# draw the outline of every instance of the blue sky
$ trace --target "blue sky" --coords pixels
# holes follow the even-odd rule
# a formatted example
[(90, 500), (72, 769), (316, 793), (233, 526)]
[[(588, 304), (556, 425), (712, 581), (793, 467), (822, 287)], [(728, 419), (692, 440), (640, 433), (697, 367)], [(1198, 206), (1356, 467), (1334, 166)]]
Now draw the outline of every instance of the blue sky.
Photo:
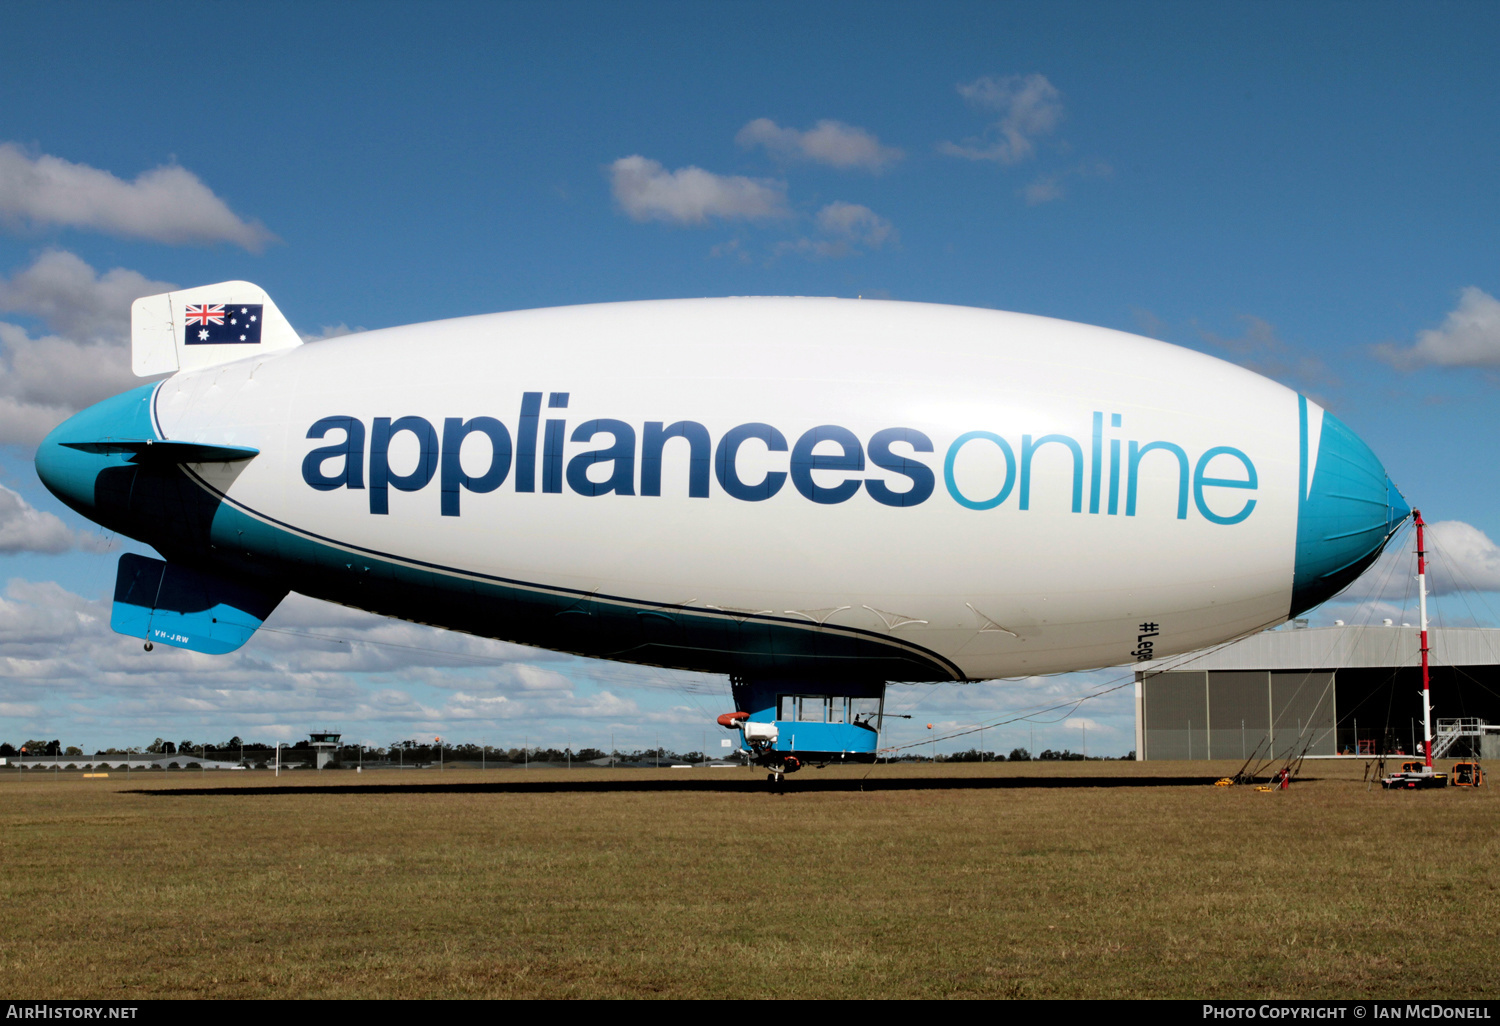
[[(175, 738), (294, 737), (325, 723), (374, 744), (430, 732), (507, 744), (639, 744), (697, 748), (728, 695), (720, 682), (562, 658), (296, 602), (277, 614), (279, 629), (221, 664), (143, 652), (103, 624), (121, 540), (104, 538), (47, 496), (29, 466), (38, 434), (77, 407), (128, 386), (128, 300), (156, 287), (243, 278), (263, 285), (305, 336), (499, 310), (613, 300), (731, 294), (863, 295), (1019, 310), (1140, 332), (1250, 365), (1320, 400), (1372, 445), (1408, 498), (1436, 522), (1439, 553), (1489, 593), (1500, 588), (1499, 295), (1500, 71), (1492, 57), (1500, 11), (1494, 4), (734, 3), (16, 4), (0, 8), (0, 487), (0, 739), (49, 736), (86, 746)], [(1083, 694), (1110, 672), (1003, 685), (901, 690), (892, 700), (942, 728)], [(987, 747), (1079, 745), (1087, 719), (1090, 751), (1121, 753), (1133, 746), (1128, 689), (1045, 723), (987, 733)], [(1403, 614), (1369, 589), (1313, 619)], [(1489, 623), (1492, 596), (1439, 610)]]

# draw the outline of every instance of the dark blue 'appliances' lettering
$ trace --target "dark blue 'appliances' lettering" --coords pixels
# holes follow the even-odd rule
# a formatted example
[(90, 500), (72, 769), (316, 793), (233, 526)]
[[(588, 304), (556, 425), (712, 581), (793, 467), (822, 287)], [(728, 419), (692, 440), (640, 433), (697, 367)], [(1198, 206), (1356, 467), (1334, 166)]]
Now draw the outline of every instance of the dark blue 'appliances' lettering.
[(893, 491), (885, 482), (874, 478), (866, 479), (865, 486), (868, 493), (875, 501), (884, 505), (900, 507), (918, 505), (931, 496), (935, 482), (933, 470), (919, 461), (891, 453), (891, 445), (898, 442), (908, 444), (913, 452), (934, 452), (932, 441), (922, 432), (906, 428), (889, 428), (877, 432), (869, 439), (868, 454), (871, 462), (882, 469), (900, 474), (912, 480), (911, 487), (902, 492)]
[[(494, 418), (481, 416), (468, 421), (457, 418), (445, 418), (441, 454), (441, 516), (460, 516), (460, 488), (479, 494), (492, 492), (503, 483), (510, 469), (512, 458), (511, 436), (504, 424)], [(462, 469), (461, 452), (465, 438), (474, 433), (483, 434), (489, 439), (491, 453), (489, 467), (480, 477), (469, 477)]]
[[(330, 430), (341, 430), (346, 433), (342, 442), (317, 448), (308, 453), (302, 464), (302, 472), (305, 482), (316, 490), (325, 491), (347, 486), (352, 489), (363, 489), (363, 483), (365, 429), (361, 420), (347, 416), (329, 416), (318, 420), (308, 430), (306, 438), (325, 438)], [(324, 462), (334, 458), (342, 459), (341, 473), (330, 475), (324, 472)]]
[(515, 491), (528, 493), (535, 491), (535, 466), (538, 423), (542, 396), (540, 392), (525, 392), (523, 396), (519, 415), (517, 435)]
[[(634, 495), (635, 431), (630, 425), (615, 419), (594, 419), (577, 427), (570, 439), (575, 442), (590, 442), (598, 433), (605, 432), (614, 435), (614, 444), (606, 448), (587, 452), (574, 456), (567, 466), (567, 480), (570, 487), (579, 494), (593, 496), (607, 494)], [(613, 469), (606, 481), (598, 482), (589, 479), (588, 472), (590, 467), (602, 462), (612, 462)]]
[(641, 461), (641, 496), (661, 496), (662, 459), (665, 444), (669, 439), (678, 438), (686, 440), (689, 446), (689, 497), (707, 498), (709, 494), (709, 474), (711, 445), (709, 433), (704, 425), (690, 421), (678, 421), (664, 428), (662, 421), (651, 421), (644, 425)]
[(785, 438), (779, 430), (767, 424), (754, 422), (733, 427), (721, 438), (716, 452), (715, 463), (716, 475), (720, 485), (731, 497), (747, 501), (762, 501), (775, 495), (784, 484), (787, 474), (780, 471), (767, 472), (762, 481), (753, 485), (745, 484), (738, 475), (737, 460), (741, 443), (753, 438), (764, 442), (769, 452), (786, 452), (788, 447)]
[[(864, 452), (857, 437), (848, 429), (835, 425), (823, 425), (807, 431), (799, 438), (792, 451), (790, 470), (793, 486), (806, 498), (816, 503), (829, 505), (844, 502), (860, 489), (861, 480), (846, 480), (836, 485), (827, 487), (818, 485), (813, 478), (813, 470), (826, 470), (863, 471), (865, 464)], [(834, 442), (842, 451), (837, 454), (815, 454), (814, 450), (820, 442)]]
[[(375, 514), (387, 514), (389, 510), (388, 486), (394, 486), (397, 490), (410, 492), (420, 490), (430, 482), (437, 468), (439, 449), (436, 431), (428, 421), (420, 417), (408, 416), (393, 421), (389, 418), (375, 418), (370, 443), (370, 513)], [(391, 472), (388, 462), (388, 450), (391, 439), (404, 431), (415, 435), (420, 445), (417, 466), (409, 474), (401, 475)]]
[[(543, 492), (556, 494), (562, 492), (563, 468), (563, 449), (566, 427), (566, 421), (562, 419), (548, 419), (545, 423), (543, 451)], [(549, 395), (548, 407), (552, 409), (566, 409), (568, 405), (569, 393), (554, 392)]]

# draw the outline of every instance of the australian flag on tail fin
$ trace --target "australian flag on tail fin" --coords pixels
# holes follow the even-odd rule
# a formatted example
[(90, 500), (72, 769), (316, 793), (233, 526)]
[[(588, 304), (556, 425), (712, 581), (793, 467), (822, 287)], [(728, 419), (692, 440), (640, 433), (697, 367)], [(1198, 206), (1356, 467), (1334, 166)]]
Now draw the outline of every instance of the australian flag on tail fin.
[(185, 331), (184, 344), (190, 345), (231, 344), (260, 344), (263, 304), (189, 304), (185, 307)]

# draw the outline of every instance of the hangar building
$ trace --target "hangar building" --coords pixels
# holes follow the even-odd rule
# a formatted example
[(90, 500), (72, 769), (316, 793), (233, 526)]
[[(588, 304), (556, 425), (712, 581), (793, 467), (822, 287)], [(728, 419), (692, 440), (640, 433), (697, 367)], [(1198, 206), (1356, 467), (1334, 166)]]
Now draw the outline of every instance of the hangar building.
[[(1264, 632), (1215, 649), (1138, 664), (1136, 675), (1136, 751), (1140, 760), (1246, 759), (1269, 738), (1272, 756), (1283, 759), (1303, 752), (1314, 757), (1417, 753), (1422, 733), (1419, 630), (1408, 625), (1309, 627), (1294, 625)], [(1429, 630), (1429, 657), (1435, 757), (1480, 756), (1500, 759), (1500, 629), (1446, 628)]]

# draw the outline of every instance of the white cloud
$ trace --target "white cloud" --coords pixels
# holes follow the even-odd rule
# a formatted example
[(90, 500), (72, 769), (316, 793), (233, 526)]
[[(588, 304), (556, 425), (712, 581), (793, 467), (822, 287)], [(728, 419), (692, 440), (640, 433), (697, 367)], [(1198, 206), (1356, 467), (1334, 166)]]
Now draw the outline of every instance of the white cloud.
[(176, 165), (164, 165), (141, 173), (134, 181), (125, 181), (106, 171), (43, 154), (33, 158), (14, 143), (0, 143), (0, 221), (18, 225), (53, 226), (92, 229), (115, 235), (143, 238), (170, 244), (208, 244), (227, 241), (256, 253), (276, 238), (262, 224), (241, 219), (190, 171)]
[(59, 336), (46, 335), (34, 338), (22, 327), (0, 321), (0, 444), (36, 445), (52, 428), (72, 414), (97, 401), (141, 383), (130, 371), (129, 346), (104, 342), (79, 343)]
[(1464, 521), (1437, 521), (1427, 526), (1428, 543), (1433, 564), (1429, 574), (1429, 587), (1436, 585), (1437, 593), (1461, 590), (1500, 592), (1500, 547), (1479, 529)]
[[(315, 726), (342, 729), (348, 739), (383, 745), (397, 738), (439, 734), (451, 741), (481, 740), (491, 744), (607, 747), (611, 740), (625, 751), (662, 744), (684, 752), (721, 737), (712, 717), (733, 708), (724, 678), (577, 658), (420, 626), (291, 595), (243, 650), (214, 658), (160, 646), (146, 654), (138, 640), (111, 632), (109, 595), (88, 599), (51, 582), (12, 581), (0, 591), (0, 728), (11, 743), (40, 734), (83, 745), (145, 743), (158, 736), (216, 742), (235, 734), (254, 740), (293, 740)], [(938, 741), (939, 752), (982, 744), (990, 750), (1078, 747), (1078, 731), (1057, 719), (1088, 717), (1089, 750), (1121, 752), (1131, 744), (1134, 706), (1128, 686), (1079, 705), (1079, 700), (1131, 677), (1129, 666), (1113, 670), (957, 686), (893, 685), (888, 691), (885, 745), (908, 745), (984, 723), (987, 730)]]
[(0, 444), (36, 445), (62, 419), (95, 402), (141, 383), (130, 370), (129, 311), (131, 301), (140, 296), (169, 291), (174, 285), (151, 280), (133, 271), (117, 268), (100, 275), (73, 253), (51, 249), (9, 280), (0, 279), (0, 311), (37, 317), (56, 333), (35, 336), (21, 325), (0, 321)]
[(717, 244), (710, 249), (709, 254), (710, 258), (731, 258), (740, 263), (749, 263), (751, 259), (750, 255), (744, 248), (742, 242), (739, 238), (734, 238), (723, 243)]
[(958, 92), (974, 106), (998, 112), (999, 118), (988, 126), (983, 136), (967, 139), (961, 144), (946, 142), (939, 144), (939, 152), (968, 159), (992, 161), (1007, 165), (1018, 163), (1035, 155), (1035, 138), (1051, 133), (1062, 120), (1063, 108), (1059, 91), (1041, 74), (995, 77), (983, 76), (970, 83), (957, 85)]
[(1113, 173), (1113, 169), (1108, 163), (1101, 161), (1079, 163), (1074, 167), (1044, 175), (1027, 185), (1021, 192), (1028, 205), (1034, 206), (1060, 199), (1067, 194), (1066, 184), (1069, 179), (1109, 178)]
[(351, 327), (342, 322), (338, 324), (322, 326), (316, 334), (302, 336), (302, 342), (315, 342), (363, 332), (369, 329), (359, 326)]
[[(1427, 584), (1429, 595), (1437, 597), (1463, 592), (1500, 592), (1500, 547), (1478, 528), (1466, 522), (1450, 520), (1427, 523), (1426, 531), (1428, 553)], [(1369, 607), (1348, 615), (1350, 622), (1377, 622), (1384, 617), (1415, 622), (1417, 599), (1415, 580), (1416, 567), (1414, 534), (1409, 529), (1398, 539), (1390, 543), (1374, 565), (1337, 598), (1339, 604), (1362, 602)]]
[(866, 206), (839, 201), (835, 201), (822, 208), (817, 215), (816, 221), (820, 230), (832, 237), (858, 243), (872, 249), (878, 248), (892, 236), (893, 230), (889, 221), (877, 215)]
[(613, 194), (626, 214), (636, 221), (659, 220), (680, 224), (703, 225), (711, 218), (725, 219), (762, 220), (787, 217), (785, 184), (773, 180), (717, 175), (692, 165), (669, 172), (658, 162), (635, 154), (615, 161), (610, 168)]
[[(110, 600), (84, 598), (54, 583), (14, 579), (0, 593), (0, 707), (32, 710), (24, 718), (51, 722), (52, 735), (86, 733), (80, 743), (143, 743), (158, 735), (264, 738), (294, 736), (317, 724), (343, 724), (385, 742), (425, 724), (446, 737), (454, 721), (490, 740), (519, 745), (522, 725), (544, 743), (560, 742), (568, 733), (597, 744), (618, 720), (637, 725), (650, 715), (633, 701), (589, 682), (599, 664), (569, 656), (393, 620), (295, 595), (289, 596), (245, 648), (225, 656), (207, 656), (161, 645), (146, 654), (139, 640), (115, 634), (109, 627)], [(609, 663), (602, 673), (627, 688), (671, 675), (638, 667), (627, 676)], [(10, 725), (18, 733), (33, 729), (29, 722)]]
[(117, 267), (99, 275), (78, 256), (65, 250), (49, 249), (41, 254), (32, 264), (8, 280), (0, 279), (0, 311), (26, 314), (42, 319), (50, 329), (77, 340), (105, 339), (117, 341), (128, 338), (130, 305), (137, 298), (169, 291), (176, 286), (166, 282), (154, 281), (135, 271)]
[(780, 242), (772, 250), (776, 256), (793, 253), (815, 258), (839, 258), (856, 254), (862, 248), (873, 250), (894, 239), (895, 233), (891, 223), (864, 206), (840, 201), (836, 201), (823, 207), (815, 217), (816, 226), (825, 237), (816, 239), (802, 238)]
[(14, 554), (24, 552), (55, 554), (79, 548), (89, 551), (106, 551), (109, 546), (105, 540), (95, 535), (76, 532), (69, 528), (55, 515), (35, 509), (19, 494), (0, 484), (0, 554)]
[(1400, 348), (1389, 344), (1376, 347), (1377, 356), (1399, 369), (1409, 369), (1421, 365), (1491, 367), (1500, 366), (1500, 301), (1473, 285), (1462, 289), (1457, 307), (1449, 313), (1440, 327), (1421, 331), (1411, 348)]
[(1116, 733), (1116, 727), (1088, 717), (1071, 717), (1064, 720), (1062, 726), (1070, 730), (1081, 730), (1094, 731), (1102, 733)]
[(812, 239), (804, 237), (793, 240), (785, 240), (777, 243), (772, 249), (772, 255), (777, 257), (789, 254), (796, 254), (812, 258), (836, 259), (851, 255), (855, 251), (845, 242), (820, 239)]
[(904, 157), (901, 150), (881, 145), (877, 137), (864, 129), (829, 119), (819, 120), (813, 128), (806, 131), (780, 127), (770, 119), (760, 118), (747, 123), (736, 136), (736, 142), (743, 147), (763, 146), (772, 155), (783, 158), (804, 159), (842, 169), (860, 169), (877, 172)]
[(1038, 205), (1061, 198), (1065, 193), (1060, 175), (1046, 175), (1027, 185), (1023, 191), (1023, 195), (1028, 205)]
[(1272, 379), (1291, 383), (1303, 391), (1338, 386), (1339, 380), (1323, 361), (1311, 353), (1293, 346), (1281, 339), (1274, 325), (1254, 315), (1242, 315), (1238, 318), (1245, 329), (1239, 337), (1225, 336), (1200, 328), (1198, 334), (1206, 342), (1224, 351), (1237, 363)]

